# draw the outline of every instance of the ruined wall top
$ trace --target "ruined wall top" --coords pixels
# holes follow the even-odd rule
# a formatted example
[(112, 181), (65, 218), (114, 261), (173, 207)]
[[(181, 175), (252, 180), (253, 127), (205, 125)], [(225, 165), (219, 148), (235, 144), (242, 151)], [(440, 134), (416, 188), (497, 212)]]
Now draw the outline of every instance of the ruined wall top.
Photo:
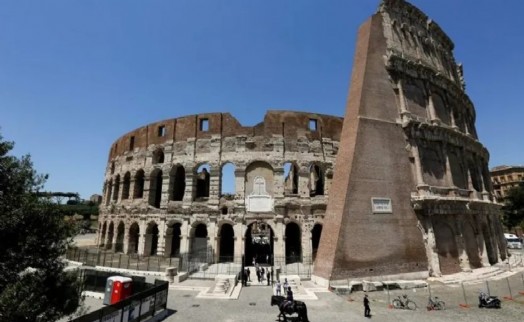
[(297, 139), (304, 136), (311, 141), (327, 138), (339, 142), (343, 119), (339, 117), (313, 113), (289, 111), (273, 111), (266, 112), (264, 121), (253, 126), (242, 126), (239, 121), (229, 113), (210, 113), (191, 115), (152, 123), (134, 130), (117, 139), (112, 145), (109, 154), (110, 160), (130, 150), (146, 148), (152, 145), (174, 142), (186, 141), (190, 139), (210, 139), (217, 136), (224, 138), (238, 136), (251, 137), (260, 136), (270, 138), (274, 136), (280, 136), (286, 139)]

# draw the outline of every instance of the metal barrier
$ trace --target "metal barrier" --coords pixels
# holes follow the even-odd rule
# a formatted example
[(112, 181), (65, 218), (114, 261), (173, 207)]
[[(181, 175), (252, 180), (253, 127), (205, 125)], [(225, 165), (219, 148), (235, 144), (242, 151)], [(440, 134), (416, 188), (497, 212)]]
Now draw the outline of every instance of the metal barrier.
[(156, 280), (154, 286), (117, 303), (102, 308), (75, 319), (71, 320), (74, 322), (88, 322), (111, 321), (119, 321), (136, 322), (145, 320), (160, 314), (164, 314), (167, 307), (168, 288), (169, 284), (168, 282)]
[[(245, 262), (243, 266), (242, 263), (245, 257), (238, 257), (228, 256), (216, 258), (212, 252), (208, 250), (204, 252), (196, 253), (186, 253), (180, 254), (176, 257), (150, 256), (142, 256), (135, 254), (125, 254), (94, 248), (80, 248), (72, 247), (66, 251), (66, 259), (79, 262), (89, 266), (98, 266), (143, 271), (156, 271), (163, 272), (170, 267), (176, 267), (179, 272), (187, 272), (189, 278), (196, 279), (211, 279), (220, 274), (224, 274), (231, 275), (240, 273), (242, 267), (253, 266), (252, 263)], [(267, 263), (260, 263), (261, 266), (273, 266), (282, 275), (297, 275), (303, 279), (307, 279), (311, 278), (313, 263), (311, 256), (296, 256), (290, 257), (279, 256), (269, 259)]]

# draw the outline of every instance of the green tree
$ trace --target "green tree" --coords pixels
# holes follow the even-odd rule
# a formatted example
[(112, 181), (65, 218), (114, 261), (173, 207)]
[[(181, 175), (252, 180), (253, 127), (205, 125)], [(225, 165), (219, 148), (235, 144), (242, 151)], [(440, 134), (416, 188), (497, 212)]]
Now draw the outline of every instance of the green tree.
[(36, 194), (48, 177), (36, 173), (29, 155), (19, 158), (8, 155), (14, 146), (13, 142), (4, 141), (0, 134), (0, 234), (2, 241), (0, 248), (0, 322), (37, 321), (54, 321), (63, 316), (73, 313), (80, 303), (76, 274), (64, 272), (65, 265), (60, 258), (72, 240), (74, 228), (63, 220), (63, 216), (56, 206), (44, 198), (39, 198)]
[(524, 185), (522, 182), (520, 185), (509, 190), (505, 198), (504, 203), (503, 210), (504, 212), (503, 217), (503, 221), (507, 228), (510, 230), (515, 227), (520, 226), (524, 223)]

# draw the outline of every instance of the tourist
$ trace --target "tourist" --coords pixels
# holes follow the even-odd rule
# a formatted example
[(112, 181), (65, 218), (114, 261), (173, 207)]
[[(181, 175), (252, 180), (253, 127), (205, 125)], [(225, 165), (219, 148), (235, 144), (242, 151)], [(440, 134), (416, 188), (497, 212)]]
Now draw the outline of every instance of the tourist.
[(281, 285), (280, 280), (277, 280), (275, 290), (275, 292), (277, 296), (281, 296)]
[(289, 284), (287, 278), (285, 278), (284, 285), (283, 283), (284, 290), (287, 290), (289, 286)]
[(251, 282), (250, 277), (250, 271), (249, 266), (246, 270), (247, 277), (247, 281)]
[(370, 310), (368, 295), (366, 294), (365, 294), (363, 302), (364, 306), (364, 316), (369, 318), (371, 317)]
[(273, 272), (273, 267), (271, 267), (270, 275), (271, 283), (272, 285), (274, 280), (273, 277), (274, 270)]
[(267, 280), (267, 285), (269, 286), (271, 281), (270, 276), (271, 278), (270, 273), (269, 269), (268, 269), (266, 274)]

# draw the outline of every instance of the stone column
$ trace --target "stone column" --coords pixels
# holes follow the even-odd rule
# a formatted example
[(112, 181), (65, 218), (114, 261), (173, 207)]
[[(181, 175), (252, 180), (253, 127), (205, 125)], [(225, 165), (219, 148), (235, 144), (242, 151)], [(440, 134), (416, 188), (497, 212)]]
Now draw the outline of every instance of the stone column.
[(279, 216), (280, 218), (276, 217), (276, 227), (274, 237), (274, 255), (275, 259), (278, 259), (283, 261), (278, 264), (285, 264), (285, 252), (284, 229), (285, 227), (283, 223), (283, 217)]
[(144, 174), (144, 182), (143, 201), (145, 201), (149, 206), (150, 198), (153, 196), (150, 196), (151, 190), (151, 179), (150, 177), (151, 173), (149, 172)]
[(196, 190), (196, 181), (195, 183), (196, 176), (193, 172), (193, 167), (189, 168), (185, 167), (186, 174), (185, 179), (185, 190), (183, 198), (183, 205), (186, 206), (190, 206), (193, 200), (193, 197)]
[(433, 97), (430, 91), (428, 97), (428, 113), (431, 121), (436, 120), (440, 119), (437, 116), (434, 105), (433, 98)]
[(219, 232), (215, 221), (212, 221), (207, 224), (208, 234), (208, 242), (211, 247), (211, 248), (213, 255), (213, 260), (218, 263), (218, 258), (217, 258), (219, 251), (217, 245), (218, 245), (219, 237)]
[(300, 166), (299, 164), (298, 181), (298, 192), (300, 197), (303, 198), (310, 198), (310, 190), (309, 185), (310, 177), (309, 164), (301, 164)]
[(433, 225), (430, 217), (425, 217), (426, 232), (422, 228), (423, 234), (423, 239), (425, 243), (426, 252), (428, 260), (430, 277), (431, 276), (439, 277), (443, 275), (442, 274), (440, 268), (440, 262), (438, 254), (438, 251), (436, 243), (436, 238), (434, 234)]
[(450, 162), (448, 148), (446, 143), (445, 142), (442, 146), (442, 153), (444, 154), (445, 162), (446, 178), (446, 182), (447, 186), (452, 187), (454, 186), (453, 179)]
[(115, 223), (113, 231), (113, 235), (111, 249), (114, 252), (116, 250), (116, 246), (118, 234), (118, 227)]
[(414, 159), (416, 176), (416, 180), (417, 186), (424, 185), (425, 185), (423, 178), (423, 176), (421, 162), (419, 150), (418, 144), (417, 146), (416, 144), (411, 146), (412, 150), (412, 154)]
[(159, 233), (158, 238), (157, 251), (157, 255), (162, 256), (166, 255), (165, 254), (166, 244), (165, 246), (166, 240), (166, 233), (167, 227), (165, 219), (163, 219), (158, 226)]
[(181, 230), (181, 234), (180, 239), (181, 237), (180, 248), (180, 253), (183, 254), (187, 254), (190, 252), (189, 233), (189, 228), (190, 230), (189, 224), (186, 220), (182, 223)]
[(403, 86), (404, 88), (404, 80), (401, 78), (400, 78), (397, 83), (399, 95), (400, 111), (401, 115), (407, 113), (409, 113), (407, 107), (404, 91)]
[(210, 167), (209, 195), (208, 204), (213, 206), (218, 207), (219, 201), (220, 184), (221, 180), (220, 181), (221, 175), (221, 169), (219, 165), (217, 164), (211, 164)]
[(135, 179), (134, 174), (132, 174), (130, 180), (129, 195), (128, 199), (131, 200), (135, 199), (134, 198), (135, 190)]
[(235, 173), (235, 204), (236, 204), (241, 207), (245, 205), (245, 166), (241, 166), (239, 165), (235, 170), (234, 175)]
[(459, 263), (462, 270), (462, 271), (469, 272), (471, 271), (471, 268), (468, 255), (467, 254), (465, 247), (465, 242), (462, 231), (463, 231), (462, 224), (462, 223), (459, 219), (455, 218), (454, 220), (455, 222), (455, 226), (458, 231), (455, 234), (455, 242), (456, 242), (459, 259)]
[(115, 202), (120, 203), (122, 200), (123, 191), (124, 185), (124, 179), (123, 175), (120, 179), (118, 191), (117, 201)]
[[(144, 237), (143, 239), (144, 241), (142, 245), (143, 245), (142, 253), (141, 254), (145, 256), (149, 256), (151, 255), (152, 239), (152, 234), (148, 233), (144, 233), (146, 234), (140, 235)], [(140, 252), (140, 243), (139, 245), (139, 254)]]
[(169, 188), (170, 184), (169, 179), (170, 181), (169, 169), (162, 169), (162, 185), (161, 190), (162, 188), (161, 195), (161, 201), (160, 208), (166, 209), (169, 202)]
[(283, 167), (276, 167), (274, 171), (274, 179), (273, 196), (276, 198), (284, 198), (285, 181), (284, 174), (285, 172)]
[(242, 255), (244, 252), (245, 244), (244, 246), (245, 238), (245, 233), (243, 227), (243, 223), (241, 222), (236, 222), (233, 228), (234, 230), (234, 262), (241, 265)]
[(301, 226), (302, 236), (302, 241), (301, 239), (302, 247), (302, 261), (304, 265), (307, 265), (312, 264), (312, 236), (310, 227), (306, 224), (302, 224)]
[(124, 227), (124, 239), (123, 244), (124, 242), (123, 249), (124, 254), (128, 254), (129, 252), (129, 241), (130, 237), (129, 232), (129, 227)]

